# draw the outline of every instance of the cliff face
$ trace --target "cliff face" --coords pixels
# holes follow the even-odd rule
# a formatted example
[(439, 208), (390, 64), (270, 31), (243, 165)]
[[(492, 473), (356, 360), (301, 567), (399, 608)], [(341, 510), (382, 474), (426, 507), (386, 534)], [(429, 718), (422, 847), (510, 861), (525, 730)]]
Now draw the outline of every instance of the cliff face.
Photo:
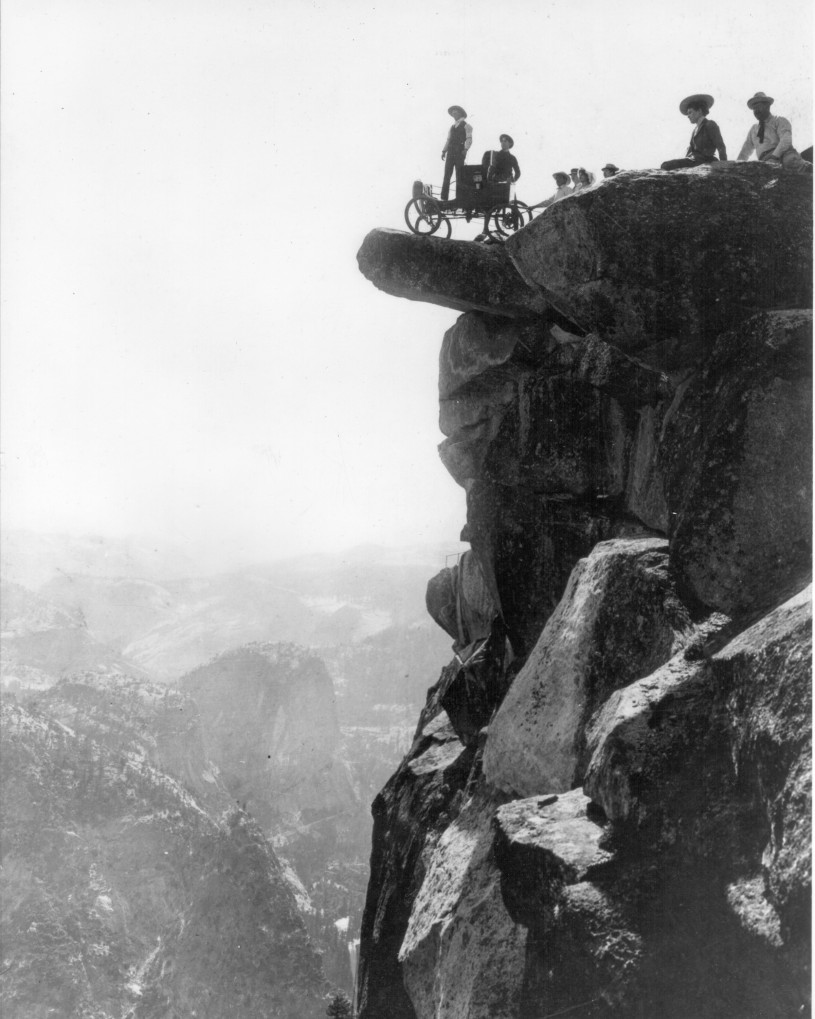
[(411, 751), (375, 801), (372, 869), (362, 933), (359, 1006), (362, 1019), (537, 1019), (565, 1012), (574, 1017), (785, 1017), (809, 1013), (810, 788), (811, 354), (811, 180), (756, 164), (622, 175), (553, 207), (488, 255), (472, 244), (373, 230), (358, 255), (363, 274), (388, 293), (462, 310), (442, 341), (439, 387), (442, 461), (466, 493), (468, 554), (428, 583), (428, 612), (453, 638), (454, 657), (428, 695)]

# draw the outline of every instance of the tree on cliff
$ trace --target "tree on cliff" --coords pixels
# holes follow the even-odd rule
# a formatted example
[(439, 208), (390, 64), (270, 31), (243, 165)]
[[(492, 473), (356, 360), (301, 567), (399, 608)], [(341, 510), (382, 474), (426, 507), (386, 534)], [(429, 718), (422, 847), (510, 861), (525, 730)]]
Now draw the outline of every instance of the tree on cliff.
[(334, 1019), (350, 1019), (353, 1011), (352, 1005), (350, 1001), (344, 993), (340, 992), (331, 1000), (326, 1009), (326, 1015)]

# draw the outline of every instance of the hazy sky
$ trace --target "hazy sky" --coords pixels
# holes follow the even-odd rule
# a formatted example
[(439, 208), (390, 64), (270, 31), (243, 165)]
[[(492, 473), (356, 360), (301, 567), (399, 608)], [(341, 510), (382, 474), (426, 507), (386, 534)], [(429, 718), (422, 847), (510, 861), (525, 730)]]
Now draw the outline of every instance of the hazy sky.
[[(437, 461), (437, 361), (439, 344), (456, 313), (383, 296), (359, 275), (354, 255), (372, 226), (400, 227), (414, 178), (439, 183), (449, 104), (464, 104), (474, 129), (475, 158), (505, 131), (513, 134), (523, 174), (517, 194), (530, 203), (552, 192), (551, 173), (574, 165), (644, 167), (684, 154), (690, 130), (677, 102), (692, 91), (709, 92), (731, 157), (736, 156), (752, 119), (744, 101), (758, 89), (776, 96), (774, 111), (790, 117), (799, 149), (811, 143), (811, 3), (599, 0), (382, 4), (220, 0), (2, 0), (2, 241), (4, 526), (123, 534), (132, 531), (208, 545), (243, 558), (346, 546), (362, 541), (454, 540), (464, 519), (464, 495)], [(456, 223), (454, 237), (476, 232)]]

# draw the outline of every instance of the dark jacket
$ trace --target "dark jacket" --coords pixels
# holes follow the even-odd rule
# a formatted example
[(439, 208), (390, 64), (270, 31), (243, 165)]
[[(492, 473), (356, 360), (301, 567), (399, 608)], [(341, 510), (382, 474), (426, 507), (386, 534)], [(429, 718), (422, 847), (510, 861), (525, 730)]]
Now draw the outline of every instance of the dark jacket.
[[(521, 174), (518, 162), (515, 156), (511, 152), (503, 150), (487, 150), (482, 157), (482, 167), (488, 180), (497, 182), (518, 180)], [(489, 176), (489, 169), (492, 161), (493, 174)]]
[(706, 118), (701, 124), (698, 131), (692, 137), (687, 152), (687, 157), (697, 162), (715, 162), (717, 150), (721, 160), (727, 160), (725, 145), (718, 125), (713, 121)]

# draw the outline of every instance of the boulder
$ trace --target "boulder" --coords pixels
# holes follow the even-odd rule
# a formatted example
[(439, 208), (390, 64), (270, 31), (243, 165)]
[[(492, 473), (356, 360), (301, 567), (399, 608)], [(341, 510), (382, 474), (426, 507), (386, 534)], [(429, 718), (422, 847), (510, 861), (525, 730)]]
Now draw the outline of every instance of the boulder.
[(501, 873), (504, 898), (511, 916), (529, 928), (522, 1016), (541, 1016), (566, 1011), (585, 1016), (634, 1014), (627, 1011), (642, 963), (643, 939), (632, 911), (608, 885), (616, 856), (603, 845), (607, 835), (602, 819), (593, 815), (591, 801), (578, 789), (559, 796), (535, 797), (516, 801), (499, 809), (495, 819), (495, 861)]
[(454, 647), (459, 650), (489, 635), (491, 626), (499, 611), (492, 592), (484, 576), (484, 572), (476, 554), (469, 550), (462, 554), (456, 566), (444, 569), (427, 583), (426, 604), (430, 616), (454, 639)]
[(501, 246), (486, 246), (466, 241), (445, 240), (388, 229), (374, 229), (365, 237), (357, 256), (360, 272), (379, 289), (394, 296), (435, 304), (461, 311), (476, 310), (510, 318), (536, 317), (545, 313), (550, 306), (539, 289), (525, 283)]
[(671, 559), (697, 596), (706, 604), (732, 615), (772, 605), (804, 584), (811, 573), (812, 487), (811, 454), (812, 420), (811, 311), (789, 311), (761, 315), (720, 337), (706, 366), (684, 385), (667, 419), (660, 459), (670, 513)]
[(545, 363), (556, 345), (549, 334), (549, 324), (544, 321), (516, 321), (476, 312), (468, 312), (458, 318), (455, 324), (444, 333), (439, 359), (439, 397), (443, 408), (446, 401), (468, 391), (473, 382), (478, 382), (479, 389), (489, 391), (504, 377), (510, 364), (524, 366)]
[(810, 585), (727, 644), (712, 660), (714, 675), (723, 677), (724, 707), (728, 721), (729, 742), (738, 783), (759, 791), (767, 842), (763, 849), (761, 864), (769, 897), (781, 918), (783, 935), (807, 939), (810, 922), (812, 817), (811, 790), (812, 767), (811, 742), (812, 695), (811, 684), (811, 643), (812, 589)]
[(579, 788), (560, 795), (553, 794), (520, 799), (499, 807), (494, 818), (495, 859), (502, 876), (504, 897), (513, 918), (529, 927), (540, 924), (547, 910), (552, 911), (562, 887), (595, 878), (613, 861), (613, 853), (602, 847), (605, 817), (590, 814), (592, 802)]
[(506, 793), (521, 796), (566, 791), (582, 780), (585, 750), (585, 729), (592, 714), (614, 690), (651, 673), (689, 640), (694, 628), (689, 611), (677, 595), (668, 566), (667, 543), (659, 539), (617, 540), (602, 542), (575, 567), (566, 590), (529, 657), (513, 683), (489, 729), (484, 756), (484, 771), (487, 781)]
[(705, 839), (724, 862), (743, 860), (741, 866), (765, 874), (767, 898), (781, 918), (783, 929), (801, 935), (806, 923), (811, 882), (811, 701), (810, 678), (811, 634), (810, 587), (755, 623), (710, 656), (679, 654), (655, 673), (612, 694), (600, 711), (586, 741), (591, 757), (583, 788), (612, 820), (658, 829), (662, 838), (675, 839), (686, 824), (692, 824), (696, 839)]
[(648, 363), (669, 369), (697, 360), (702, 344), (757, 309), (810, 307), (812, 290), (812, 179), (757, 163), (743, 163), (719, 172), (706, 166), (678, 172), (646, 171), (621, 173), (594, 188), (557, 203), (508, 240), (503, 248), (528, 284), (537, 286), (554, 307), (584, 332), (594, 332), (625, 352), (649, 353)]
[(465, 748), (457, 738), (445, 715), (441, 713), (425, 722), (406, 758), (374, 802), (372, 809), (374, 824), (372, 840), (371, 875), (362, 923), (358, 978), (360, 1019), (419, 1019), (404, 985), (399, 954), (408, 926), (414, 899), (421, 885), (424, 871), (423, 853), (456, 816), (461, 806), (463, 791), (472, 767), (474, 752)]
[(491, 821), (496, 806), (481, 788), (469, 800), (427, 854), (426, 870), (412, 909), (409, 924), (399, 955), (405, 983), (417, 1016), (466, 1016), (470, 1019), (514, 1019), (517, 1013), (525, 965), (526, 929), (511, 919), (501, 895), (501, 878), (492, 853), (493, 838)]

